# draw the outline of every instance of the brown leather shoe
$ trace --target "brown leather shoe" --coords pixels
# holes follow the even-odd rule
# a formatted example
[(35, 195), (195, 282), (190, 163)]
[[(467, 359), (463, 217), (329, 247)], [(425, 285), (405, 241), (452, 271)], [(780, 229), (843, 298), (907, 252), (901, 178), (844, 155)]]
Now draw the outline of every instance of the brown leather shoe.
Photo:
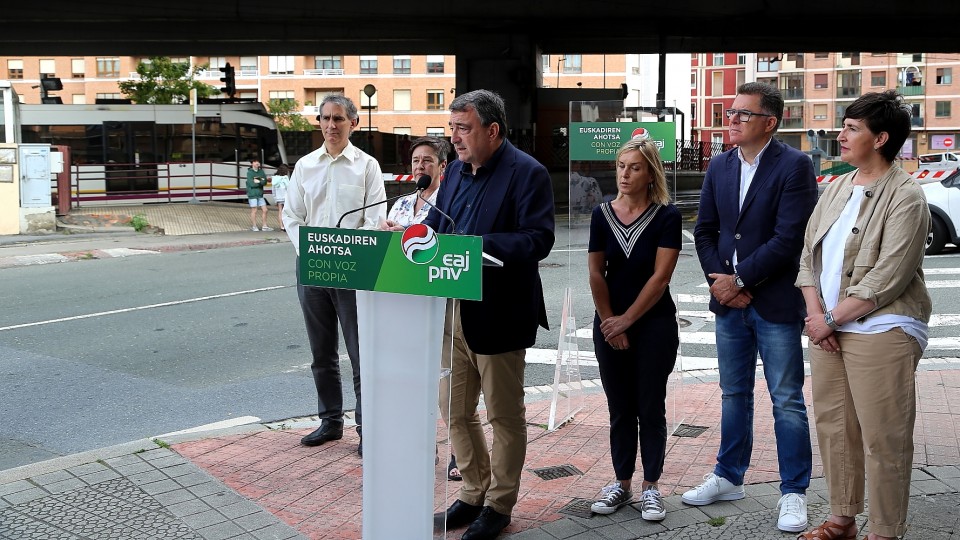
[(826, 521), (808, 532), (802, 533), (797, 536), (797, 540), (857, 540), (857, 528), (855, 520), (846, 525), (840, 525), (830, 521)]

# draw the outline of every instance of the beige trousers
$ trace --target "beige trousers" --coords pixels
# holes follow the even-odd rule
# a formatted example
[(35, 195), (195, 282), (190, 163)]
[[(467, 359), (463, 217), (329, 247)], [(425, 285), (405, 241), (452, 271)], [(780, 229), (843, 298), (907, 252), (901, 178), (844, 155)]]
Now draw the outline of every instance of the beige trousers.
[(870, 502), (869, 523), (870, 533), (897, 538), (905, 532), (914, 449), (913, 436), (916, 413), (915, 373), (922, 351), (915, 338), (897, 328), (880, 334), (837, 333), (841, 353), (827, 353), (817, 346), (810, 345), (813, 404), (820, 451), (828, 485), (832, 514), (852, 517), (864, 510), (865, 473), (869, 482), (868, 497)]
[[(450, 438), (463, 480), (459, 499), (468, 504), (489, 506), (499, 513), (510, 515), (517, 501), (527, 442), (524, 396), (525, 349), (494, 355), (479, 355), (470, 350), (464, 338), (458, 306), (452, 311), (448, 308), (445, 322), (442, 365), (451, 369), (450, 376), (440, 380), (440, 410), (450, 430)], [(488, 453), (483, 427), (477, 411), (481, 390), (493, 434), (492, 453)]]

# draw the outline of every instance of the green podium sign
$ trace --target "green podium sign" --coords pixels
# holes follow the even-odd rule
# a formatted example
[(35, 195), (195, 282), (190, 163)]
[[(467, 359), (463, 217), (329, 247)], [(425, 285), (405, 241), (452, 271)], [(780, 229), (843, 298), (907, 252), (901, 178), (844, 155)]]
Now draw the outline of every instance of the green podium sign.
[(300, 253), (299, 266), (300, 282), (304, 285), (473, 300), (482, 300), (482, 238), (478, 236), (465, 236), (438, 234), (425, 224), (415, 224), (402, 232), (310, 227), (300, 227)]
[(571, 122), (569, 130), (570, 136), (570, 160), (575, 161), (613, 161), (621, 145), (635, 136), (650, 140), (659, 148), (662, 161), (676, 161), (676, 146), (675, 142), (676, 124), (671, 122)]

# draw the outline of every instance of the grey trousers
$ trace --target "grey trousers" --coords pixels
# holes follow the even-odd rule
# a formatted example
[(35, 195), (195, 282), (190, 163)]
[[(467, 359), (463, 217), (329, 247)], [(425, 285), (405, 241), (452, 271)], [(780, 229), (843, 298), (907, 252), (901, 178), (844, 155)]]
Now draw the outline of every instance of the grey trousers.
[(312, 355), (311, 367), (318, 396), (318, 415), (320, 419), (343, 420), (343, 399), (339, 357), (339, 337), (337, 329), (338, 320), (343, 333), (348, 354), (352, 365), (354, 390), (356, 397), (355, 419), (358, 426), (362, 424), (361, 403), (361, 389), (358, 328), (357, 319), (356, 292), (351, 290), (306, 286), (298, 284), (298, 293)]

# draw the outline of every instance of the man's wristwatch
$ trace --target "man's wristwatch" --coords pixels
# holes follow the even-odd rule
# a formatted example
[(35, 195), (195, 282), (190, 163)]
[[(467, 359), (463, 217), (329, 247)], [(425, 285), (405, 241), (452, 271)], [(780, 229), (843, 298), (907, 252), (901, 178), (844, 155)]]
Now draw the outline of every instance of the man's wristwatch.
[(735, 273), (733, 276), (734, 282), (737, 288), (741, 289), (745, 288), (745, 285), (742, 279), (739, 275)]
[(829, 328), (833, 330), (838, 330), (839, 326), (836, 322), (833, 316), (832, 311), (827, 311), (824, 315), (824, 322)]

